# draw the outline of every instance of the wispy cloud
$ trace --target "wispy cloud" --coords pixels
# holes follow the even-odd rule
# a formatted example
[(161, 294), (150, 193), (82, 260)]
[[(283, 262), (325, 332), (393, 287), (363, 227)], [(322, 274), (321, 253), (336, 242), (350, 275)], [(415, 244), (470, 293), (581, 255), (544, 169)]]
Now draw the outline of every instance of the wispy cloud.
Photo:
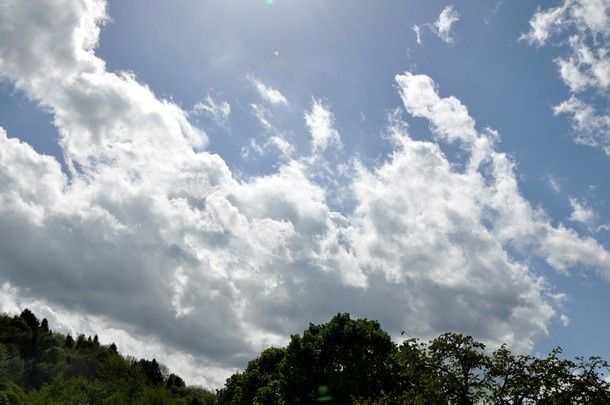
[(591, 208), (587, 207), (583, 203), (579, 201), (575, 198), (569, 198), (570, 205), (572, 209), (572, 212), (570, 216), (570, 220), (575, 222), (579, 222), (589, 227), (593, 226), (593, 225), (596, 220), (597, 216), (595, 212)]
[(561, 185), (559, 181), (556, 177), (549, 173), (546, 177), (548, 184), (551, 189), (555, 194), (559, 194), (561, 191)]
[(530, 21), (530, 30), (521, 35), (520, 39), (537, 46), (544, 46), (556, 38), (560, 45), (568, 44), (567, 55), (556, 58), (555, 62), (562, 80), (572, 93), (569, 99), (554, 107), (554, 114), (570, 114), (575, 140), (578, 143), (601, 148), (610, 157), (610, 116), (604, 111), (598, 111), (594, 104), (607, 104), (610, 85), (610, 58), (607, 44), (610, 37), (610, 2), (595, 0), (565, 0), (558, 6), (544, 10), (538, 9)]
[[(437, 19), (437, 20), (431, 23), (426, 23), (422, 25), (426, 27), (440, 39), (447, 44), (453, 44), (455, 41), (455, 35), (452, 29), (453, 25), (459, 21), (459, 14), (455, 9), (453, 5), (448, 5), (442, 10)], [(423, 36), (422, 26), (415, 24), (412, 28), (416, 35), (416, 40), (418, 44), (422, 45), (422, 36)]]
[(416, 36), (416, 40), (418, 44), (422, 44), (421, 34), (421, 30), (420, 26), (415, 24), (415, 25), (412, 26), (412, 30), (415, 32)]
[(199, 116), (205, 116), (211, 119), (215, 122), (220, 125), (225, 125), (230, 116), (231, 112), (231, 108), (230, 104), (226, 101), (219, 102), (215, 100), (209, 94), (201, 101), (196, 103), (193, 107), (192, 114)]
[(285, 96), (279, 91), (269, 86), (261, 81), (259, 78), (249, 77), (249, 79), (255, 88), (262, 100), (271, 104), (278, 105), (288, 105), (288, 102)]
[(453, 34), (452, 28), (455, 23), (459, 21), (459, 14), (452, 5), (448, 5), (441, 12), (438, 18), (435, 22), (431, 24), (432, 31), (443, 41), (449, 44), (451, 44), (455, 42), (454, 32)]
[(491, 21), (496, 15), (504, 3), (504, 0), (500, 0), (498, 1), (497, 1), (492, 10), (484, 17), (484, 21), (486, 25), (490, 25)]

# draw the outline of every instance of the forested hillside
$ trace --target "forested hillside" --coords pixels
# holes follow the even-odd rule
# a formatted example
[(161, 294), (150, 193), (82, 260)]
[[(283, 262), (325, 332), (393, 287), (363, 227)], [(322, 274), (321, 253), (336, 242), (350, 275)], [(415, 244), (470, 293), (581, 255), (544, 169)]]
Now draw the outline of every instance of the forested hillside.
[(167, 369), (155, 360), (137, 359), (119, 354), (115, 345), (105, 346), (100, 344), (97, 336), (65, 336), (51, 331), (46, 319), (39, 321), (33, 313), (26, 309), (18, 317), (0, 316), (0, 404), (181, 404), (216, 404), (214, 394), (201, 388), (187, 387), (179, 376), (168, 374)]
[(339, 314), (324, 325), (312, 325), (301, 335), (293, 335), (287, 347), (266, 349), (259, 357), (251, 361), (243, 372), (232, 375), (217, 393), (194, 387), (187, 387), (182, 379), (154, 360), (137, 359), (121, 355), (114, 344), (106, 346), (100, 344), (97, 337), (65, 336), (51, 331), (45, 318), (40, 322), (33, 313), (26, 309), (18, 316), (0, 316), (0, 404), (255, 404), (302, 404), (323, 403), (346, 404), (469, 404), (482, 403), (505, 404), (610, 404), (610, 385), (604, 380), (609, 370), (607, 362), (597, 357), (568, 360), (562, 357), (559, 347), (545, 357), (512, 354), (505, 346), (489, 353), (483, 344), (461, 334), (446, 333), (426, 344), (410, 337), (397, 346), (376, 321), (353, 319), (347, 314)]

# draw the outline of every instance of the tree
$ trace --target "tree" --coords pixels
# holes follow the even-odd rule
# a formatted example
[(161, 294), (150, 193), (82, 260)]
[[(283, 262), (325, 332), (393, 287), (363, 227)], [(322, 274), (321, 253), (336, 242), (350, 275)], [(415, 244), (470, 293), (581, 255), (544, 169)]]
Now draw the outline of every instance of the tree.
[(79, 334), (76, 341), (76, 346), (75, 344), (76, 349), (82, 349), (85, 347), (86, 343), (86, 338), (84, 334)]
[(442, 389), (450, 402), (456, 402), (462, 404), (473, 404), (483, 397), (486, 384), (487, 358), (484, 352), (484, 344), (477, 342), (470, 336), (451, 333), (445, 333), (432, 341), (428, 347), (429, 355), (428, 366), (437, 373), (440, 380)]
[(183, 388), (186, 386), (183, 380), (178, 376), (172, 373), (171, 373), (168, 378), (166, 382), (166, 386), (169, 387), (174, 387)]
[(243, 373), (237, 373), (231, 376), (226, 382), (225, 387), (218, 391), (218, 398), (222, 404), (243, 405), (257, 403), (265, 404), (270, 403), (282, 403), (282, 398), (279, 388), (280, 381), (282, 377), (280, 373), (280, 365), (285, 356), (285, 349), (273, 348), (268, 348), (262, 352), (259, 357), (249, 362)]
[(142, 358), (139, 363), (141, 368), (144, 375), (151, 384), (156, 385), (161, 385), (163, 382), (163, 376), (158, 362), (154, 358), (151, 362)]
[(533, 391), (537, 390), (536, 384), (532, 384), (533, 381), (530, 372), (530, 364), (532, 360), (531, 356), (519, 355), (515, 355), (504, 345), (503, 345), (491, 355), (488, 365), (488, 386), (489, 390), (488, 395), (495, 403), (503, 405), (514, 404), (521, 404), (528, 398), (532, 398), (536, 396)]
[(440, 372), (430, 361), (427, 345), (414, 338), (411, 338), (406, 340), (399, 346), (395, 356), (396, 360), (396, 384), (393, 394), (387, 397), (389, 402), (397, 403), (420, 404), (442, 404), (447, 402), (447, 397), (444, 392)]
[(37, 330), (39, 326), (39, 322), (37, 318), (30, 310), (26, 308), (20, 315), (20, 318), (22, 318), (30, 328), (33, 332)]
[[(196, 387), (188, 387), (180, 377), (167, 371), (166, 367), (153, 360), (137, 360), (123, 356), (116, 351), (116, 346), (108, 347), (94, 343), (97, 339), (80, 334), (78, 338), (78, 347), (71, 335), (64, 336), (44, 330), (48, 323), (44, 320), (37, 326), (37, 318), (30, 311), (25, 311), (19, 316), (11, 317), (0, 314), (0, 404), (110, 403), (115, 404), (129, 403), (140, 404), (196, 404), (209, 405), (217, 403), (215, 393)], [(168, 384), (163, 384), (167, 375)]]
[(40, 328), (42, 332), (47, 333), (49, 332), (49, 328), (47, 319), (45, 318), (44, 317), (41, 323)]
[(396, 348), (389, 335), (382, 330), (378, 322), (365, 319), (352, 320), (348, 314), (344, 313), (335, 315), (328, 323), (321, 325), (310, 325), (302, 337), (294, 334), (287, 348), (285, 358), (279, 369), (283, 377), (279, 388), (286, 403), (308, 403), (332, 399), (334, 403), (352, 403), (355, 398), (368, 397), (375, 393), (392, 390), (392, 375), (393, 355)]
[(69, 334), (68, 334), (65, 339), (65, 343), (64, 343), (67, 348), (72, 348), (74, 345), (74, 341), (73, 337)]

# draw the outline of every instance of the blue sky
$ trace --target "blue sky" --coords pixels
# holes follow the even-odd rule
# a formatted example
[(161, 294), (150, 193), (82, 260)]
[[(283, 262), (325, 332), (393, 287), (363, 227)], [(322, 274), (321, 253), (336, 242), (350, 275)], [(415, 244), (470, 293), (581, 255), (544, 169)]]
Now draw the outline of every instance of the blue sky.
[[(168, 353), (163, 360), (195, 382), (212, 386), (264, 345), (279, 344), (310, 321), (323, 321), (338, 310), (379, 319), (394, 336), (406, 328), (425, 339), (448, 329), (469, 332), (491, 344), (507, 341), (519, 351), (545, 352), (560, 344), (569, 355), (596, 354), (609, 358), (610, 326), (604, 312), (609, 303), (610, 182), (609, 58), (604, 47), (610, 34), (610, 6), (607, 1), (481, 2), (306, 0), (229, 0), (133, 1), (61, 0), (62, 6), (38, 2), (29, 6), (2, 0), (0, 55), (0, 126), (6, 131), (5, 152), (0, 161), (2, 239), (0, 269), (6, 298), (0, 301), (4, 310), (15, 310), (26, 304), (39, 308), (65, 330), (111, 328), (109, 336), (134, 353), (148, 354), (135, 343), (142, 336), (150, 337), (149, 345)], [(127, 286), (144, 285), (162, 308), (157, 314), (146, 308), (148, 297), (130, 294)], [(27, 28), (17, 37), (10, 21), (19, 21)], [(444, 32), (440, 21), (443, 12), (454, 20)], [(181, 329), (200, 338), (187, 338), (170, 329)], [(234, 328), (235, 334), (224, 335), (221, 327)], [(33, 147), (11, 143), (14, 137)], [(15, 245), (15, 234), (27, 241)], [(477, 152), (485, 157), (473, 164)], [(69, 235), (90, 234), (80, 240)], [(122, 313), (116, 306), (133, 308)]]

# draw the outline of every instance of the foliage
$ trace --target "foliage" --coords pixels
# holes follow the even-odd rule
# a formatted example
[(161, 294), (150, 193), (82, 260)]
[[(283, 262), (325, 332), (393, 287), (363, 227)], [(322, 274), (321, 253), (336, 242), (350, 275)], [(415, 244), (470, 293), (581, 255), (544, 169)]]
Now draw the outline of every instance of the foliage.
[(257, 358), (251, 361), (243, 372), (232, 375), (218, 394), (219, 403), (235, 405), (248, 404), (309, 404), (321, 402), (336, 404), (354, 403), (363, 405), (384, 404), (583, 404), (610, 404), (610, 386), (603, 378), (609, 371), (608, 363), (598, 357), (578, 358), (574, 361), (560, 358), (561, 349), (555, 349), (548, 356), (539, 358), (513, 354), (505, 345), (491, 353), (486, 350), (485, 345), (468, 336), (454, 333), (446, 333), (427, 343), (411, 338), (397, 346), (375, 321), (363, 319), (352, 320), (347, 314), (338, 314), (325, 325), (311, 325), (302, 335), (293, 335), (287, 347), (267, 349)]
[(105, 346), (100, 344), (97, 335), (93, 338), (80, 334), (77, 339), (52, 332), (46, 319), (39, 321), (33, 313), (26, 309), (18, 316), (11, 317), (4, 315), (0, 316), (0, 405), (9, 404), (171, 404), (217, 404), (215, 394), (198, 387), (187, 387), (182, 379), (173, 373), (167, 376), (166, 368), (155, 360), (136, 360), (119, 354), (115, 345)]
[(301, 335), (293, 335), (285, 348), (267, 348), (249, 363), (244, 371), (233, 374), (217, 393), (186, 385), (184, 381), (155, 360), (137, 359), (120, 355), (115, 344), (101, 345), (97, 337), (62, 335), (51, 331), (45, 318), (40, 322), (32, 312), (26, 310), (19, 316), (0, 316), (0, 404), (228, 404), (232, 405), (269, 404), (411, 404), (610, 404), (610, 387), (604, 378), (610, 370), (607, 362), (599, 357), (564, 359), (560, 347), (543, 357), (514, 354), (505, 345), (492, 352), (471, 337), (455, 333), (446, 333), (426, 343), (412, 337), (397, 345), (375, 320), (353, 319), (347, 314), (338, 314), (325, 324), (309, 326)]

